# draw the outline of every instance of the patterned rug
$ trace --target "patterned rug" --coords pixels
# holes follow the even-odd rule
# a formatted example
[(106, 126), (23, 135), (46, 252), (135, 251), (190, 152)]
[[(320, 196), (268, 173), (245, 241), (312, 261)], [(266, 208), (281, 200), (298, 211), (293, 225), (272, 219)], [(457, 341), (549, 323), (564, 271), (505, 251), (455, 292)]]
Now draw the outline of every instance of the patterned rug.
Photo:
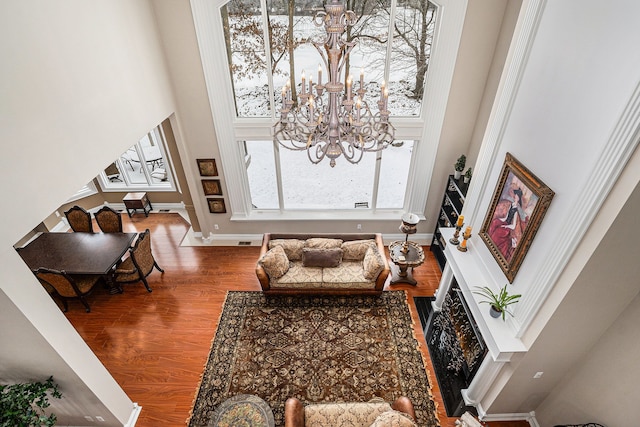
[(227, 295), (220, 321), (189, 421), (189, 427), (206, 426), (219, 405), (227, 399), (240, 394), (256, 395), (266, 401), (272, 408), (276, 426), (284, 426), (284, 403), (288, 397), (297, 397), (304, 403), (346, 401), (367, 401), (376, 396), (390, 402), (402, 395), (409, 397), (415, 406), (418, 424), (422, 426), (439, 426), (423, 360), (413, 333), (412, 322), (404, 291), (388, 291), (379, 296), (266, 296), (261, 292), (244, 292), (230, 291)]

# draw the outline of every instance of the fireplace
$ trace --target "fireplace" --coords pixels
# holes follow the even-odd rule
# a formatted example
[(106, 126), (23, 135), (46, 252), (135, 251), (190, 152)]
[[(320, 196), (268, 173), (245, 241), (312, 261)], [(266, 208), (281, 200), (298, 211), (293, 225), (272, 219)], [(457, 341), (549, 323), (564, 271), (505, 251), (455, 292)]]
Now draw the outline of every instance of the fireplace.
[(442, 310), (438, 312), (430, 311), (425, 332), (425, 337), (448, 416), (461, 416), (465, 411), (476, 412), (474, 407), (465, 405), (461, 390), (468, 388), (487, 353), (487, 347), (455, 278), (444, 300)]

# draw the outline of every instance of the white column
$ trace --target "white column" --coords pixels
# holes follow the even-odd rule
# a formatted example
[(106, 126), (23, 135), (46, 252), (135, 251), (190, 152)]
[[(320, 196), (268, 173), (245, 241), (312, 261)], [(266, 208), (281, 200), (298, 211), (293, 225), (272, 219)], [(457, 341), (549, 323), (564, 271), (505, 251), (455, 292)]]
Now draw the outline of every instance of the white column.
[(466, 404), (474, 406), (478, 405), (484, 397), (503, 366), (507, 361), (502, 362), (494, 361), (490, 354), (487, 354), (468, 388), (461, 391), (463, 397)]
[(432, 307), (435, 312), (440, 312), (444, 303), (445, 298), (449, 290), (454, 279), (454, 275), (449, 262), (447, 262), (443, 271), (439, 285), (439, 287), (436, 291), (436, 299), (432, 303)]

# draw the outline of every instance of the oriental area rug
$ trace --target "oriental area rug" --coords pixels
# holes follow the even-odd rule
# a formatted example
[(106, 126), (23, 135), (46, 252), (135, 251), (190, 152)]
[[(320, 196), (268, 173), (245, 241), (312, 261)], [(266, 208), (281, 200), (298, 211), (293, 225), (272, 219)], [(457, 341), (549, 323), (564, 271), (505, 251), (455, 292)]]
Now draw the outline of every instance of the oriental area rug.
[(388, 291), (379, 296), (266, 296), (261, 292), (230, 291), (227, 295), (216, 333), (188, 423), (190, 427), (206, 426), (221, 403), (238, 395), (254, 395), (265, 401), (272, 410), (276, 426), (284, 426), (284, 403), (290, 397), (296, 397), (304, 403), (362, 401), (378, 397), (390, 402), (402, 395), (409, 397), (414, 405), (418, 424), (422, 426), (439, 426), (424, 363), (415, 338), (405, 291)]

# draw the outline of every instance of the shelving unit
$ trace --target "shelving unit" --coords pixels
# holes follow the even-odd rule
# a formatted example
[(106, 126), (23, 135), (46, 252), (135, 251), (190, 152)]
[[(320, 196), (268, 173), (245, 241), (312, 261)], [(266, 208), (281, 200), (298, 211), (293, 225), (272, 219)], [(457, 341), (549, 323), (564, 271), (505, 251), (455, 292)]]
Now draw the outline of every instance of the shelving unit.
[(440, 227), (454, 227), (458, 217), (462, 211), (468, 187), (468, 183), (464, 183), (463, 177), (456, 180), (453, 175), (449, 175), (446, 188), (444, 192), (443, 198), (437, 222), (430, 248), (438, 262), (442, 271), (446, 263), (446, 258), (444, 254), (444, 249), (447, 243), (440, 233)]

